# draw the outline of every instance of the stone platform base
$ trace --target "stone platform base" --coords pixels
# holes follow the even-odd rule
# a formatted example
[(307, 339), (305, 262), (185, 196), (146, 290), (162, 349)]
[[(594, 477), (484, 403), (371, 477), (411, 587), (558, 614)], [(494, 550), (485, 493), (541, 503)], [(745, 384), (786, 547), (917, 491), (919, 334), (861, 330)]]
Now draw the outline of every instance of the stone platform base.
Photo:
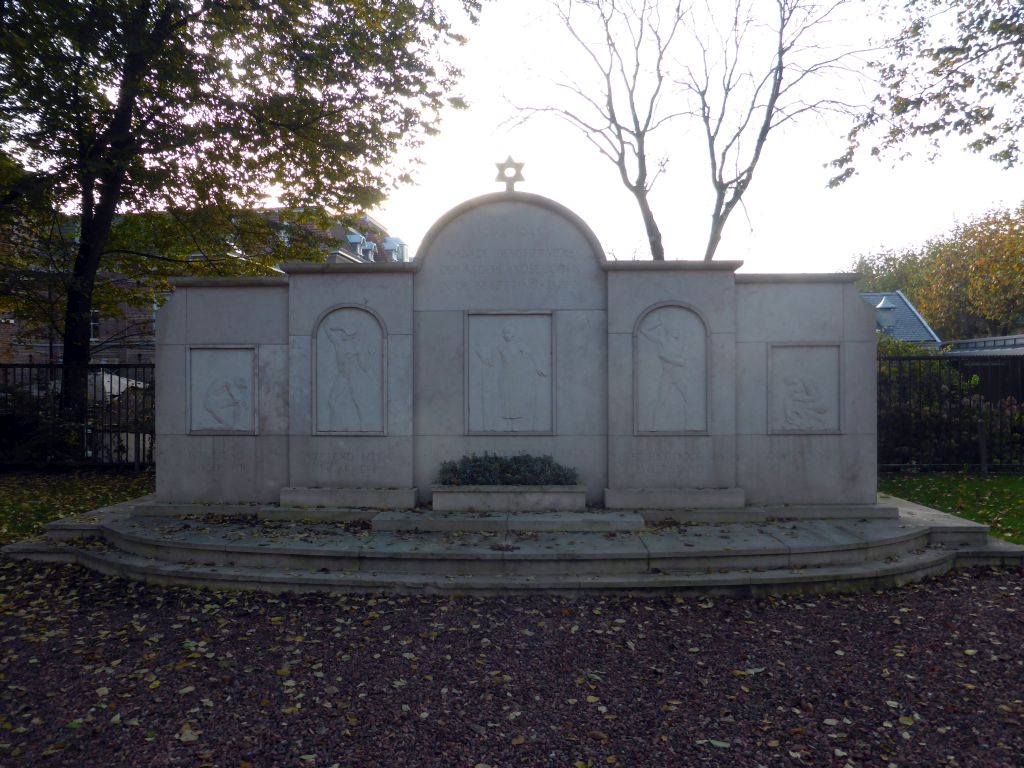
[(988, 539), (988, 527), (888, 497), (881, 506), (898, 509), (895, 517), (847, 519), (793, 519), (756, 522), (675, 523), (668, 519), (652, 525), (636, 514), (612, 512), (499, 513), (369, 512), (348, 521), (273, 521), (256, 508), (253, 514), (155, 514), (161, 505), (127, 503), (48, 525), (46, 540), (18, 542), (3, 549), (10, 558), (79, 563), (99, 571), (165, 584), (277, 591), (305, 591), (493, 594), (572, 593), (610, 590), (642, 594), (657, 592), (746, 595), (878, 589), (919, 580), (961, 566), (983, 564), (1022, 567), (1024, 547)]
[(432, 508), (439, 512), (522, 512), (569, 511), (582, 513), (586, 511), (586, 487), (581, 485), (567, 486), (460, 486), (432, 485)]
[(411, 508), (416, 506), (416, 488), (392, 489), (364, 488), (320, 488), (286, 487), (280, 491), (280, 503), (282, 507), (311, 507), (393, 509)]
[(673, 510), (678, 511), (690, 508), (742, 508), (745, 504), (745, 493), (742, 488), (686, 489), (663, 488), (605, 489), (605, 508), (612, 509)]

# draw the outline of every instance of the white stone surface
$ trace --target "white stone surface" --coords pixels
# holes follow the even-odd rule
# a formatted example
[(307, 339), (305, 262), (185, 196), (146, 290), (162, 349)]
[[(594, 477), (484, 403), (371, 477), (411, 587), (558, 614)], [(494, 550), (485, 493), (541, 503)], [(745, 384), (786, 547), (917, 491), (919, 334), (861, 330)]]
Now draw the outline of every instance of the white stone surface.
[(186, 376), (187, 347), (180, 344), (158, 344), (155, 353), (155, 419), (161, 434), (185, 434), (190, 430), (187, 414), (188, 391)]
[(613, 436), (608, 439), (609, 488), (720, 488), (736, 486), (735, 459), (735, 439), (734, 435), (640, 436)]
[(265, 286), (241, 286), (224, 288), (198, 287), (187, 288), (187, 342), (194, 345), (215, 344), (286, 344), (288, 335), (287, 312), (289, 303), (287, 286), (269, 285)]
[(268, 345), (259, 346), (257, 355), (258, 369), (257, 377), (258, 395), (258, 432), (262, 435), (287, 435), (289, 426), (289, 400), (288, 391), (289, 349), (287, 345)]
[(708, 431), (713, 434), (734, 434), (736, 430), (737, 390), (737, 346), (734, 333), (711, 333), (710, 338), (709, 360), (710, 374), (710, 389), (708, 397)]
[(412, 488), (412, 474), (413, 442), (411, 437), (346, 435), (293, 436), (289, 438), (290, 481), (284, 485), (303, 487), (356, 488)]
[(555, 313), (557, 390), (556, 394), (557, 412), (557, 434), (602, 436), (607, 434), (609, 414), (608, 390), (606, 313), (598, 311), (565, 310)]
[(874, 502), (877, 488), (876, 435), (744, 435), (737, 438), (738, 485), (746, 491), (748, 503), (781, 504), (866, 504)]
[(633, 333), (637, 319), (648, 309), (660, 303), (671, 303), (689, 307), (699, 313), (710, 328), (719, 333), (733, 333), (736, 327), (734, 274), (731, 270), (715, 270), (705, 271), (689, 270), (677, 272), (639, 270), (635, 271), (614, 271), (608, 273), (608, 324), (610, 333)]
[(288, 391), (289, 403), (289, 434), (307, 436), (313, 433), (312, 413), (314, 401), (312, 386), (312, 338), (308, 336), (293, 336), (289, 337)]
[(455, 435), (464, 433), (465, 411), (465, 374), (464, 370), (465, 354), (465, 317), (462, 311), (416, 312), (416, 330), (414, 342), (415, 390), (415, 403), (414, 422), (416, 435)]
[(276, 502), (281, 488), (288, 484), (288, 438), (284, 436), (248, 436), (162, 435), (156, 441), (157, 488), (155, 497), (159, 501), (198, 502)]
[(736, 428), (738, 434), (766, 434), (768, 421), (767, 412), (768, 379), (768, 344), (761, 342), (747, 342), (735, 344), (737, 377), (736, 392)]
[(745, 494), (741, 488), (710, 488), (698, 489), (654, 488), (624, 488), (620, 489), (605, 489), (605, 508), (610, 509), (662, 510), (681, 510), (691, 508), (711, 509), (740, 508), (745, 505)]
[(876, 341), (873, 336), (869, 341), (846, 343), (843, 348), (843, 365), (842, 406), (844, 417), (844, 432), (851, 434), (865, 434), (876, 435), (877, 427), (877, 402)]
[(155, 320), (155, 342), (158, 347), (165, 344), (171, 344), (184, 345), (187, 340), (187, 324), (186, 319), (187, 289), (178, 289), (165, 295), (165, 300), (157, 312)]
[(189, 382), (189, 415), (190, 431), (194, 433), (220, 432), (253, 433), (255, 429), (256, 399), (256, 352), (254, 348), (212, 348), (190, 347), (188, 360)]
[(391, 334), (388, 340), (388, 363), (387, 367), (388, 381), (388, 434), (394, 436), (408, 436), (413, 434), (413, 408), (414, 386), (413, 336), (402, 334)]
[(634, 384), (633, 363), (633, 334), (629, 333), (609, 333), (607, 353), (608, 357), (608, 435), (633, 435), (635, 421), (633, 388)]
[(786, 342), (840, 342), (844, 334), (843, 298), (845, 285), (836, 283), (806, 282), (787, 282), (774, 283), (763, 282), (749, 283), (739, 282), (736, 287), (737, 342), (757, 341), (781, 343)]
[(362, 274), (349, 273), (303, 274), (290, 276), (290, 293), (288, 306), (289, 332), (293, 335), (312, 335), (322, 315), (339, 306), (362, 306), (377, 313), (389, 334), (408, 334), (412, 332), (413, 316), (412, 297), (413, 275), (408, 273), (382, 273)]
[(434, 511), (449, 512), (540, 512), (552, 510), (581, 512), (586, 509), (586, 486), (519, 486), (515, 487), (501, 486), (455, 486), (433, 485), (432, 490), (432, 506)]
[(860, 296), (856, 283), (847, 283), (844, 287), (843, 300), (845, 331), (845, 336), (848, 341), (855, 342), (859, 341), (876, 342), (877, 340), (875, 311)]
[(356, 488), (315, 488), (289, 487), (281, 489), (280, 502), (282, 507), (292, 506), (313, 507), (384, 509), (410, 509), (416, 505), (416, 490), (411, 488), (399, 489)]
[(547, 199), (523, 193), (503, 193), (473, 200), (444, 217), (427, 236), (416, 258), (423, 265), (416, 276), (415, 307), (417, 311), (468, 309), (508, 310), (603, 309), (606, 305), (606, 289), (599, 248), (588, 229), (569, 212)]

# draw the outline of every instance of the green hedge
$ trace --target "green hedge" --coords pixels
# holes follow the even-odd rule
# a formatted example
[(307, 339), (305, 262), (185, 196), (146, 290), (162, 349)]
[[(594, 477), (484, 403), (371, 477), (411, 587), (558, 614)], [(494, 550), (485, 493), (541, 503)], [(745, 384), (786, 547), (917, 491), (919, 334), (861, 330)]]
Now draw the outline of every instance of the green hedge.
[(468, 485), (574, 485), (578, 483), (578, 474), (576, 470), (558, 463), (550, 456), (519, 455), (506, 457), (484, 453), (483, 457), (474, 455), (464, 456), (457, 461), (446, 461), (441, 466), (438, 482), (443, 485), (461, 486)]

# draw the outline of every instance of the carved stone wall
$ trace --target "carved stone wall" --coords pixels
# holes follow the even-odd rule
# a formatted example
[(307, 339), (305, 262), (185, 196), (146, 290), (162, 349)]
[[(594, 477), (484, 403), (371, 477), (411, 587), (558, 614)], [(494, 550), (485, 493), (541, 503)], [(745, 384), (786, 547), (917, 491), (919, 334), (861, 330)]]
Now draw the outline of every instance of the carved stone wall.
[(418, 489), (418, 501), (427, 503), (441, 463), (474, 453), (549, 455), (578, 470), (589, 504), (624, 503), (743, 504), (871, 503), (875, 497), (875, 344), (873, 315), (847, 275), (744, 275), (738, 262), (607, 261), (590, 229), (563, 206), (536, 195), (508, 191), (465, 202), (437, 221), (412, 264), (285, 264), (278, 278), (184, 279), (159, 314), (157, 330), (157, 496), (164, 501), (274, 502), (285, 488)]

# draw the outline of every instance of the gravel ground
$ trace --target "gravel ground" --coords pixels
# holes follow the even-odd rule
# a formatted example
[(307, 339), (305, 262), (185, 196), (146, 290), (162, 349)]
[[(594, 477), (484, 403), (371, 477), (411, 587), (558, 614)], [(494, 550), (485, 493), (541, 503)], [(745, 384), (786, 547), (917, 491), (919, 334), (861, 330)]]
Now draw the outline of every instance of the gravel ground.
[(99, 576), (76, 567), (5, 562), (0, 567), (0, 765), (63, 766), (373, 767), (638, 766), (1024, 766), (1024, 577), (1020, 573), (962, 572), (928, 584), (868, 595), (753, 600), (508, 598), (285, 596), (159, 588)]

